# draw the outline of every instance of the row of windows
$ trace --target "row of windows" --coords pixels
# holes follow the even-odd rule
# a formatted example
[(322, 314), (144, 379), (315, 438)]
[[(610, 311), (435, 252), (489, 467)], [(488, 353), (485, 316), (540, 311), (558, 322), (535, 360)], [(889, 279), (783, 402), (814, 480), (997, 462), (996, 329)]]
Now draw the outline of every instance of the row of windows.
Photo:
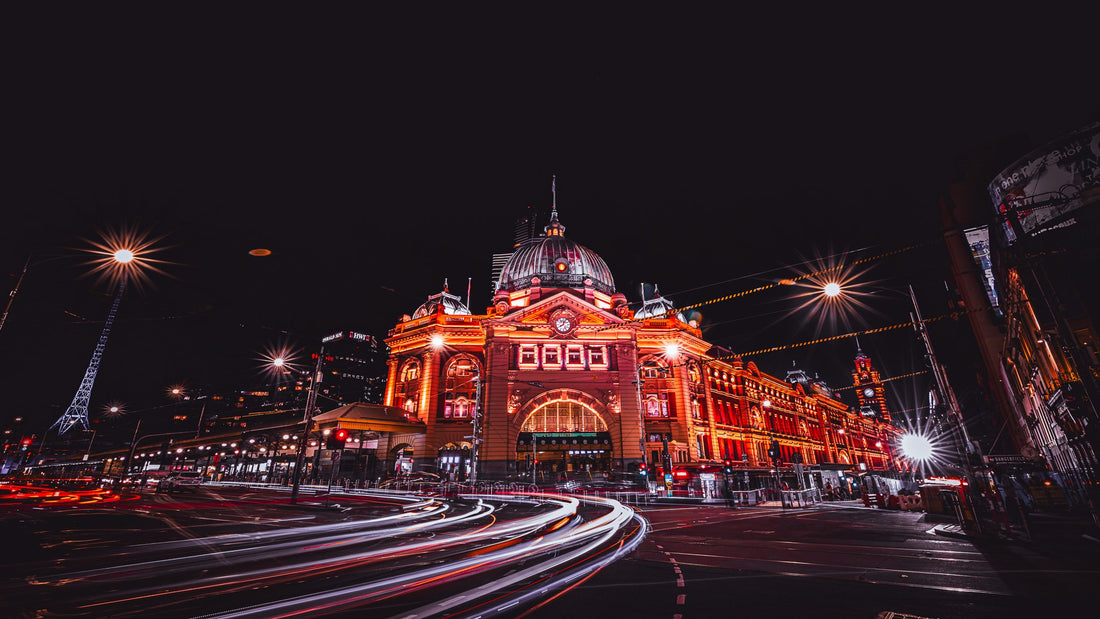
[(543, 369), (548, 370), (589, 368), (596, 369), (607, 369), (609, 365), (605, 346), (563, 345), (542, 345), (540, 359), (540, 347), (533, 345), (518, 346), (517, 357), (517, 362), (520, 368), (529, 369)]

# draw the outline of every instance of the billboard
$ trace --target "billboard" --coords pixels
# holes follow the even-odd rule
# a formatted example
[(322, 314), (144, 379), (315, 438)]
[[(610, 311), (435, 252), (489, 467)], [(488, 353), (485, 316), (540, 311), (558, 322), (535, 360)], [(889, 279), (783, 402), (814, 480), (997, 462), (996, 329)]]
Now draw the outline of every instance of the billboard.
[(998, 215), (1005, 218), (1004, 225), (1008, 241), (1015, 242), (1017, 233), (1010, 221), (1013, 211), (1019, 222), (1019, 230), (1033, 237), (1053, 229), (1071, 226), (1076, 221), (1067, 215), (1088, 202), (1100, 200), (1100, 122), (1096, 122), (1034, 150), (1001, 172), (987, 187)]
[(982, 277), (986, 293), (992, 307), (999, 314), (999, 301), (996, 290), (995, 280), (992, 267), (989, 232), (989, 227), (984, 225), (964, 230), (965, 237), (970, 247), (973, 259), (982, 272)]

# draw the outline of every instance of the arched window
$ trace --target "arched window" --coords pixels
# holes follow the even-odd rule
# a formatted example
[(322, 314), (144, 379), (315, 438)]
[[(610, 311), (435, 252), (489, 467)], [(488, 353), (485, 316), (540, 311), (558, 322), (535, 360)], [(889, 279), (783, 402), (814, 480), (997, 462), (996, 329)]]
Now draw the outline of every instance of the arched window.
[(475, 381), (479, 376), (480, 370), (476, 360), (470, 357), (463, 355), (451, 359), (447, 364), (445, 372), (444, 398), (442, 413), (443, 418), (468, 418), (473, 414), (476, 386)]
[(676, 417), (672, 406), (670, 393), (673, 382), (672, 377), (672, 370), (658, 357), (651, 357), (642, 361), (640, 373), (642, 378), (642, 400), (644, 415), (648, 418), (665, 418)]
[(419, 402), (421, 367), (418, 360), (410, 360), (401, 367), (395, 389), (394, 405), (402, 408), (411, 414), (417, 414), (419, 407)]
[(578, 402), (566, 400), (560, 400), (547, 403), (530, 414), (523, 424), (521, 431), (541, 433), (553, 432), (558, 433), (596, 432), (607, 432), (607, 427), (602, 418), (592, 410)]

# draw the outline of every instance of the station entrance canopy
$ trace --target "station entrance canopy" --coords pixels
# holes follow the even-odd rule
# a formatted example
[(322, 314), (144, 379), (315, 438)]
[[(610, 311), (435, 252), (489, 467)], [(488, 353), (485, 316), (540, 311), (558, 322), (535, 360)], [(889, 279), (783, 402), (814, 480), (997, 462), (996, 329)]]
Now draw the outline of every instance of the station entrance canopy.
[(362, 403), (356, 402), (314, 416), (313, 420), (318, 429), (341, 427), (350, 430), (396, 433), (426, 434), (427, 426), (401, 408), (376, 404)]

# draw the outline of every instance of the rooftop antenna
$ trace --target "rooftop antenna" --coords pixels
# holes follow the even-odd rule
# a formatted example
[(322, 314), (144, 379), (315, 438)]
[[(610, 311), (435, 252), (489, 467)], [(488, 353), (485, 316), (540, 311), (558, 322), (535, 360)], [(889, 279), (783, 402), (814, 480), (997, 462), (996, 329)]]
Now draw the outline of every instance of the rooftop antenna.
[(556, 214), (556, 175), (552, 175), (552, 209)]

